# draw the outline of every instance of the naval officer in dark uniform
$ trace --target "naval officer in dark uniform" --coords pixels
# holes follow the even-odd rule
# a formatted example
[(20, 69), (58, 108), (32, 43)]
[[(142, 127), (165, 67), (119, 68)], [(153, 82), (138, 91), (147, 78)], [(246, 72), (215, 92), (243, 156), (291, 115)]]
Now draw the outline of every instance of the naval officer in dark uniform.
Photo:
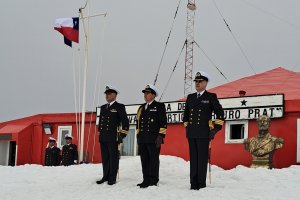
[[(206, 91), (206, 87), (209, 80), (208, 74), (204, 72), (197, 72), (194, 80), (195, 84), (195, 88), (197, 92), (192, 94), (188, 95), (186, 102), (183, 119), (184, 125), (186, 128), (186, 134), (188, 141), (189, 145), (190, 161), (190, 182), (192, 190), (198, 190), (206, 187), (206, 179), (208, 159), (208, 155), (209, 143), (214, 137), (217, 132), (222, 129), (224, 114), (223, 110), (218, 100), (216, 94)], [(212, 118), (212, 113), (214, 112), (216, 119), (214, 122), (214, 127), (209, 127), (209, 122)]]
[(141, 160), (143, 177), (143, 182), (136, 185), (142, 188), (146, 188), (149, 186), (156, 186), (159, 181), (159, 157), (161, 145), (166, 134), (167, 125), (166, 110), (164, 103), (162, 103), (155, 101), (155, 97), (158, 95), (158, 91), (154, 86), (149, 84), (142, 91), (144, 94), (145, 103), (140, 106), (137, 112), (137, 133), (138, 147)]
[(101, 148), (102, 161), (103, 171), (103, 178), (95, 183), (101, 184), (107, 181), (109, 185), (114, 185), (116, 182), (116, 177), (118, 172), (119, 166), (119, 158), (118, 145), (122, 142), (123, 138), (127, 135), (129, 128), (129, 122), (125, 108), (124, 104), (118, 103), (116, 100), (117, 94), (119, 93), (117, 89), (111, 86), (106, 86), (105, 91), (107, 104), (102, 105), (100, 109), (99, 126), (98, 125), (99, 135), (99, 140)]
[(78, 158), (78, 154), (77, 145), (73, 144), (72, 141), (73, 137), (69, 134), (65, 135), (66, 143), (63, 147), (62, 150), (62, 165), (67, 166), (77, 164)]
[(49, 145), (46, 149), (45, 156), (45, 166), (59, 166), (61, 161), (60, 149), (55, 146), (56, 140), (55, 138), (49, 137), (48, 141)]

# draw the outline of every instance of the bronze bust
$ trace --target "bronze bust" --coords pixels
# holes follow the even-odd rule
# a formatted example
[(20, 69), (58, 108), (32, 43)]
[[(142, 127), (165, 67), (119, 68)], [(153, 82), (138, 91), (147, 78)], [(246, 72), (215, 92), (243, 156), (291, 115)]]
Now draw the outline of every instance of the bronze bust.
[(271, 135), (269, 131), (270, 123), (271, 121), (269, 117), (265, 115), (262, 115), (257, 119), (259, 131), (258, 135), (249, 139), (245, 139), (244, 141), (244, 145), (245, 149), (251, 153), (253, 158), (251, 167), (255, 168), (258, 167), (263, 167), (271, 169), (273, 168), (272, 162), (273, 160), (273, 155), (275, 150), (283, 147), (284, 140)]

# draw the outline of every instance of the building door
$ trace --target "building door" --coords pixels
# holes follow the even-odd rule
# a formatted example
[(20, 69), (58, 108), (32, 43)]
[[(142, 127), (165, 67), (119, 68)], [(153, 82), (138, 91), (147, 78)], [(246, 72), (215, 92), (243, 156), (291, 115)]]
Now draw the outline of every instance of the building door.
[(300, 119), (297, 119), (297, 163), (300, 163)]
[(8, 162), (9, 166), (15, 166), (16, 162), (16, 142), (14, 141), (10, 141), (9, 150), (9, 158)]
[(136, 155), (135, 151), (136, 151), (135, 128), (130, 128), (128, 133), (126, 137), (123, 139), (123, 143), (121, 149), (121, 155), (124, 156), (134, 156)]
[(0, 165), (7, 166), (8, 166), (9, 162), (8, 163), (9, 159), (9, 147), (10, 142), (0, 142)]
[(7, 166), (15, 166), (16, 160), (16, 142), (14, 141), (10, 141), (6, 142), (0, 142), (0, 165)]

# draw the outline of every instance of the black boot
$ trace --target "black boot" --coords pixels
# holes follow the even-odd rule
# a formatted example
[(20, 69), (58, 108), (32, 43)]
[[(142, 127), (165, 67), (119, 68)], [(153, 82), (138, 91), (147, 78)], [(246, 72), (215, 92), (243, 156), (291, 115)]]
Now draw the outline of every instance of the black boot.
[(116, 181), (108, 181), (108, 185), (112, 185), (116, 184)]
[(149, 186), (149, 182), (145, 181), (144, 181), (141, 183), (137, 184), (137, 186), (139, 186), (141, 188), (147, 188)]
[(191, 188), (189, 189), (194, 190), (199, 190), (200, 189), (198, 185), (199, 184), (191, 184)]
[(103, 178), (100, 180), (95, 182), (98, 184), (101, 184), (107, 181), (108, 180)]

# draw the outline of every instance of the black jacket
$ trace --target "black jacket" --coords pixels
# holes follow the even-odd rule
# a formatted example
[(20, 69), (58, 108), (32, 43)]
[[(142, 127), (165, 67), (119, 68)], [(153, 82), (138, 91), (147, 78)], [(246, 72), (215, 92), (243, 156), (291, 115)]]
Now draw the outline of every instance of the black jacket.
[(99, 142), (112, 142), (117, 141), (118, 137), (117, 138), (117, 133), (122, 134), (123, 137), (127, 135), (129, 128), (129, 122), (125, 108), (124, 104), (121, 104), (117, 102), (115, 102), (108, 108), (107, 109), (107, 104), (102, 105), (100, 111), (99, 124), (98, 128), (99, 132)]
[(155, 143), (155, 141), (158, 135), (165, 137), (167, 127), (167, 123), (166, 110), (164, 103), (156, 102), (158, 101), (153, 101), (148, 107), (146, 111), (145, 108), (146, 103), (142, 104), (139, 108), (137, 114), (137, 123), (136, 127), (137, 131), (138, 143)]
[(74, 161), (74, 160), (78, 160), (78, 155), (77, 146), (75, 144), (71, 144), (67, 145), (67, 144), (63, 146), (62, 151), (62, 165), (67, 166), (75, 164)]
[(186, 126), (186, 133), (188, 138), (208, 138), (210, 130), (209, 122), (212, 118), (212, 113), (216, 114), (216, 118), (214, 127), (215, 131), (219, 131), (222, 127), (224, 116), (224, 112), (222, 107), (217, 98), (216, 94), (205, 91), (197, 100), (197, 93), (190, 94), (187, 98), (184, 112), (183, 121)]
[(60, 150), (60, 149), (54, 146), (53, 148), (50, 147), (46, 148), (45, 157), (45, 166), (59, 166), (61, 161)]

